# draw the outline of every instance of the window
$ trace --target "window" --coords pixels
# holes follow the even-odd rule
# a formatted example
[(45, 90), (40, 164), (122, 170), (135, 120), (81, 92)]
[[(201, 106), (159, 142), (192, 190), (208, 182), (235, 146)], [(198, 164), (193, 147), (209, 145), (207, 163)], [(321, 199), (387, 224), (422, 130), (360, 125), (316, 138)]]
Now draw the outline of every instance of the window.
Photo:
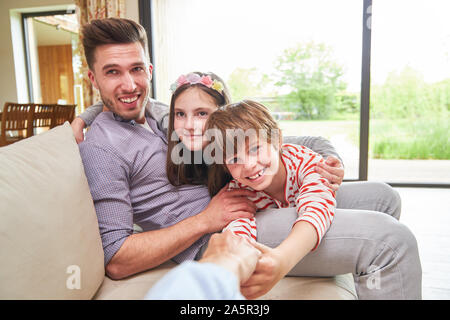
[(369, 180), (377, 180), (406, 183), (448, 183), (450, 179), (450, 50), (450, 21), (447, 16), (450, 11), (450, 3), (445, 0), (435, 0), (429, 1), (421, 0), (405, 1), (376, 1), (373, 6), (372, 33), (371, 86), (370, 108), (371, 108), (369, 147)]
[(193, 71), (211, 71), (223, 78), (230, 88), (234, 101), (246, 98), (257, 100), (268, 106), (281, 125), (284, 135), (304, 135), (323, 136), (331, 141), (343, 159), (346, 169), (346, 179), (358, 179), (359, 145), (359, 108), (361, 79), (362, 1), (350, 0), (344, 3), (332, 0), (306, 1), (230, 0), (225, 2), (220, 0), (162, 1), (152, 1), (154, 70), (156, 93), (158, 100), (168, 103), (170, 98), (169, 88), (179, 75)]

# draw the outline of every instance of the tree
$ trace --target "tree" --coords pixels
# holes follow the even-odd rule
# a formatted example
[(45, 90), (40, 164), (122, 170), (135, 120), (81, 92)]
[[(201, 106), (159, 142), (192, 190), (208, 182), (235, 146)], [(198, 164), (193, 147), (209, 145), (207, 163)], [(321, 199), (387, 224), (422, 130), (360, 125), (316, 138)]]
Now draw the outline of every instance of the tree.
[(288, 110), (296, 112), (302, 117), (312, 119), (323, 119), (328, 117), (332, 109), (336, 103), (336, 94), (346, 88), (346, 84), (341, 79), (343, 72), (343, 67), (335, 60), (332, 48), (322, 43), (316, 43), (312, 41), (307, 43), (299, 43), (294, 47), (284, 50), (282, 55), (276, 60), (276, 66), (277, 74), (274, 76), (279, 80), (274, 84), (283, 89), (287, 94), (280, 97), (280, 103), (286, 105)]
[(437, 83), (426, 83), (422, 74), (418, 71), (409, 66), (405, 66), (399, 71), (393, 71), (389, 73), (384, 84), (371, 87), (371, 115), (375, 118), (401, 119), (405, 118), (436, 117), (442, 116), (448, 113), (450, 104), (450, 96), (449, 92), (450, 86), (450, 78)]
[(255, 68), (240, 68), (238, 67), (231, 73), (227, 82), (233, 101), (236, 101), (248, 98), (262, 97), (268, 95), (266, 87), (269, 81), (267, 75), (263, 75)]

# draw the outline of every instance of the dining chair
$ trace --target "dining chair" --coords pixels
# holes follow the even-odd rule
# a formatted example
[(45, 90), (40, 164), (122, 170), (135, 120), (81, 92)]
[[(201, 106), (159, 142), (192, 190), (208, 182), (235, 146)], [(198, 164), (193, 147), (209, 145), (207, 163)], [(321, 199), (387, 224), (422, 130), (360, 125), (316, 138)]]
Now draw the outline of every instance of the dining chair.
[(2, 114), (1, 123), (0, 146), (5, 146), (31, 136), (33, 135), (33, 128), (32, 126), (34, 109), (35, 105), (33, 104), (19, 104), (10, 102), (6, 102), (4, 106)]
[(40, 133), (37, 131), (49, 129), (52, 127), (52, 120), (54, 116), (54, 112), (55, 106), (54, 104), (36, 104), (35, 106), (35, 110), (33, 116), (33, 134), (35, 134)]
[(53, 117), (52, 122), (51, 128), (55, 127), (56, 126), (61, 125), (66, 121), (72, 122), (75, 116), (75, 113), (76, 105), (54, 105)]

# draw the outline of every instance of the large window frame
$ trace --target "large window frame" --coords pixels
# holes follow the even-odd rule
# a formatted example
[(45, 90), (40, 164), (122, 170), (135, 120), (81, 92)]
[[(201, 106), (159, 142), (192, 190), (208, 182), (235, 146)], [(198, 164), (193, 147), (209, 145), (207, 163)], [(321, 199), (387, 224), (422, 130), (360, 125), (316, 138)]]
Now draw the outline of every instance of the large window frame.
[[(372, 9), (372, 0), (364, 0), (363, 6), (362, 33), (362, 55), (361, 78), (360, 118), (360, 135), (359, 158), (359, 170), (358, 179), (345, 179), (344, 181), (368, 181), (369, 143), (370, 106), (370, 74), (371, 52), (371, 31)], [(155, 61), (154, 57), (152, 27), (152, 0), (139, 0), (139, 14), (140, 24), (144, 27), (147, 32), (149, 40), (148, 47), (151, 61)], [(419, 182), (413, 183), (407, 183), (384, 181), (388, 184), (394, 187), (408, 187), (431, 188), (450, 188), (450, 183), (423, 183)], [(151, 95), (155, 98), (155, 77), (158, 74), (153, 74)]]

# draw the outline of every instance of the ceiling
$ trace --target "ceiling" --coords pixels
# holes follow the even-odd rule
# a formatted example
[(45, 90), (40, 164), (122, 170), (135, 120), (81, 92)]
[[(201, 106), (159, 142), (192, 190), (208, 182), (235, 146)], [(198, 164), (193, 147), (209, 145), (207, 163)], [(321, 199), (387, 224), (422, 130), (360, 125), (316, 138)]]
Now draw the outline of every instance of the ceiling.
[(38, 46), (63, 45), (71, 44), (72, 37), (75, 33), (68, 31), (59, 24), (52, 22), (48, 22), (50, 23), (40, 21), (35, 18), (33, 22), (34, 31), (36, 36)]

